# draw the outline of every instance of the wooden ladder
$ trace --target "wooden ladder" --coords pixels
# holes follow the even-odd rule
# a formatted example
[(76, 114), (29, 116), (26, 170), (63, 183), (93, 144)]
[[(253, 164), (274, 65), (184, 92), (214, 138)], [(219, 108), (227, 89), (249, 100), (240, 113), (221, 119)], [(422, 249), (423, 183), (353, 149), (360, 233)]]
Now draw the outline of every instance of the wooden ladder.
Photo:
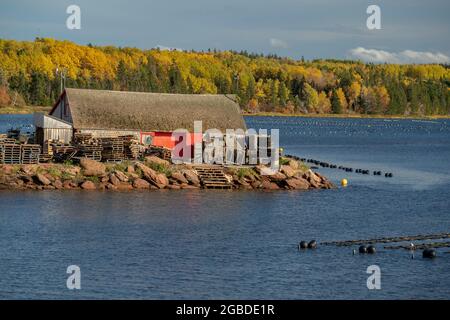
[(197, 166), (193, 168), (196, 170), (203, 187), (207, 189), (232, 189), (232, 183), (230, 183), (226, 177), (224, 172), (220, 167), (206, 166)]

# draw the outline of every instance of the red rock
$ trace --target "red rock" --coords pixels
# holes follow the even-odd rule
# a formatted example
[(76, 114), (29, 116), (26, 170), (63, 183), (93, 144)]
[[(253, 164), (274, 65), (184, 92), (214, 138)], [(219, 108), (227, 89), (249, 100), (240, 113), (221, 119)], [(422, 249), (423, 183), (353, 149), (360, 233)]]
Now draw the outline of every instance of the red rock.
[(43, 185), (50, 185), (51, 181), (46, 177), (42, 174), (37, 174), (36, 177), (39, 182)]
[(131, 184), (123, 182), (120, 183), (120, 184), (116, 186), (117, 188), (117, 190), (124, 191), (128, 191), (133, 189), (133, 186)]
[(63, 188), (63, 185), (61, 181), (60, 180), (56, 180), (53, 182), (53, 186), (57, 189), (59, 190)]
[(118, 179), (122, 182), (128, 182), (129, 179), (128, 179), (127, 175), (120, 171), (115, 171), (115, 174)]
[(268, 190), (276, 190), (280, 189), (278, 185), (276, 183), (265, 180), (265, 181), (262, 182), (262, 188)]
[(72, 188), (71, 181), (69, 180), (67, 180), (63, 182), (63, 188), (66, 189), (70, 189)]
[(180, 183), (184, 183), (188, 184), (189, 183), (187, 179), (185, 177), (181, 172), (176, 172), (172, 173), (171, 177)]
[(133, 187), (137, 189), (149, 189), (150, 187), (150, 183), (143, 179), (137, 178), (139, 179), (135, 179), (133, 183)]
[(253, 189), (257, 189), (261, 187), (261, 182), (259, 181), (255, 181), (251, 183), (251, 185)]
[(267, 176), (271, 179), (269, 180), (280, 182), (278, 181), (282, 181), (286, 179), (286, 175), (282, 174), (284, 173), (279, 172), (275, 172), (274, 174)]
[(287, 176), (289, 178), (294, 176), (296, 172), (295, 171), (291, 166), (283, 165), (282, 165), (280, 169), (281, 169), (281, 172)]
[(94, 190), (96, 189), (96, 185), (91, 181), (86, 181), (81, 184), (81, 188), (85, 190)]
[(286, 180), (286, 183), (290, 189), (301, 190), (308, 190), (310, 185), (307, 180), (300, 178), (291, 178)]
[(109, 180), (113, 185), (118, 186), (121, 182), (114, 173), (111, 173), (109, 177)]
[(80, 163), (80, 165), (83, 169), (84, 175), (87, 176), (104, 176), (106, 172), (106, 167), (103, 163), (97, 162), (97, 161), (85, 158), (81, 158)]
[(155, 156), (147, 156), (146, 158), (145, 156), (145, 161), (152, 163), (154, 163), (165, 166), (169, 166), (170, 164), (170, 162), (168, 161)]
[(200, 181), (197, 174), (192, 170), (188, 169), (185, 169), (181, 171), (181, 172), (185, 177), (188, 181), (190, 183), (196, 186), (200, 186)]

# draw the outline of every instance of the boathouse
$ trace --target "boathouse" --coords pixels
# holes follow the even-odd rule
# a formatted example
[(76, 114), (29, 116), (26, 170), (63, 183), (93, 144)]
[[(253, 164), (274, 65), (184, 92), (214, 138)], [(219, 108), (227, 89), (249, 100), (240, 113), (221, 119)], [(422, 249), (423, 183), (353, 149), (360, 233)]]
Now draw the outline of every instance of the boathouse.
[(66, 88), (57, 101), (48, 115), (35, 115), (35, 122), (39, 136), (39, 144), (49, 139), (58, 140), (68, 143), (74, 133), (90, 133), (94, 137), (114, 137), (128, 135), (133, 135), (144, 144), (173, 148), (175, 143), (171, 138), (172, 132), (178, 129), (187, 129), (192, 135), (192, 144), (194, 140), (194, 121), (202, 121), (203, 132), (209, 129), (218, 129), (225, 133), (226, 129), (247, 129), (238, 104), (232, 95), (188, 94), (174, 94), (99, 90)]

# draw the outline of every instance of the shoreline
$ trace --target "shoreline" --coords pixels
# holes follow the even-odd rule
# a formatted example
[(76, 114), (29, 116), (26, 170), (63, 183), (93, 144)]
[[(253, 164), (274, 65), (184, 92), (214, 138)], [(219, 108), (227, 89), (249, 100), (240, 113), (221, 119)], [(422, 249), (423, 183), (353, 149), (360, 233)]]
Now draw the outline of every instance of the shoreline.
[[(394, 115), (372, 114), (304, 114), (300, 113), (294, 114), (287, 114), (276, 112), (267, 112), (249, 113), (243, 112), (242, 115), (246, 117), (278, 117), (301, 118), (327, 118), (350, 119), (391, 119), (400, 120), (404, 119), (413, 120), (429, 120), (450, 119), (450, 115), (432, 115), (428, 116), (412, 115)], [(51, 110), (52, 106), (26, 106), (24, 107), (0, 107), (0, 115), (30, 115), (36, 112), (40, 112), (47, 113)]]
[(36, 112), (40, 112), (47, 113), (51, 111), (52, 107), (50, 105), (49, 107), (43, 106), (25, 106), (23, 107), (0, 107), (0, 115), (23, 115), (32, 114)]
[(281, 117), (304, 118), (328, 118), (351, 119), (384, 119), (407, 120), (429, 120), (450, 119), (450, 115), (438, 115), (426, 116), (412, 115), (408, 116), (404, 115), (393, 115), (371, 114), (288, 114), (273, 112), (261, 112), (257, 113), (243, 113), (242, 116), (255, 117)]
[[(318, 173), (314, 172), (301, 162), (291, 158), (284, 158), (284, 163), (276, 173), (269, 175), (266, 166), (261, 165), (253, 166), (238, 166), (228, 167), (217, 165), (192, 165), (186, 164), (176, 165), (154, 156), (149, 156), (143, 161), (129, 161), (117, 164), (99, 162), (85, 158), (81, 159), (79, 164), (59, 163), (35, 164), (0, 164), (0, 191), (5, 190), (106, 190), (117, 191), (177, 189), (197, 189), (208, 190), (212, 189), (235, 190), (298, 190), (331, 189), (336, 188), (327, 178)], [(205, 176), (202, 172), (210, 170)], [(210, 174), (215, 175), (216, 179), (212, 178)]]

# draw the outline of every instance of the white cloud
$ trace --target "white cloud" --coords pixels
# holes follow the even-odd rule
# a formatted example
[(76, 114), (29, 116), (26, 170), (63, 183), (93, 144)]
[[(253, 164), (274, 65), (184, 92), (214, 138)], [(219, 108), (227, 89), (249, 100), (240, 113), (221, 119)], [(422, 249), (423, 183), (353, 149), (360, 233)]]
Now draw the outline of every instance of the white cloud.
[(271, 37), (270, 42), (271, 47), (276, 48), (281, 48), (283, 49), (288, 48), (288, 44), (284, 41), (279, 39), (273, 38), (272, 39)]
[(446, 55), (442, 53), (438, 52), (434, 53), (430, 52), (422, 52), (418, 51), (406, 50), (399, 52), (390, 52), (382, 50), (372, 49), (368, 49), (361, 47), (350, 50), (350, 56), (354, 58), (369, 62), (380, 63), (385, 63), (406, 64), (413, 63), (417, 64), (438, 63), (450, 63), (450, 58)]
[(157, 45), (156, 48), (162, 51), (182, 51), (184, 50), (180, 48), (170, 47), (162, 45)]

